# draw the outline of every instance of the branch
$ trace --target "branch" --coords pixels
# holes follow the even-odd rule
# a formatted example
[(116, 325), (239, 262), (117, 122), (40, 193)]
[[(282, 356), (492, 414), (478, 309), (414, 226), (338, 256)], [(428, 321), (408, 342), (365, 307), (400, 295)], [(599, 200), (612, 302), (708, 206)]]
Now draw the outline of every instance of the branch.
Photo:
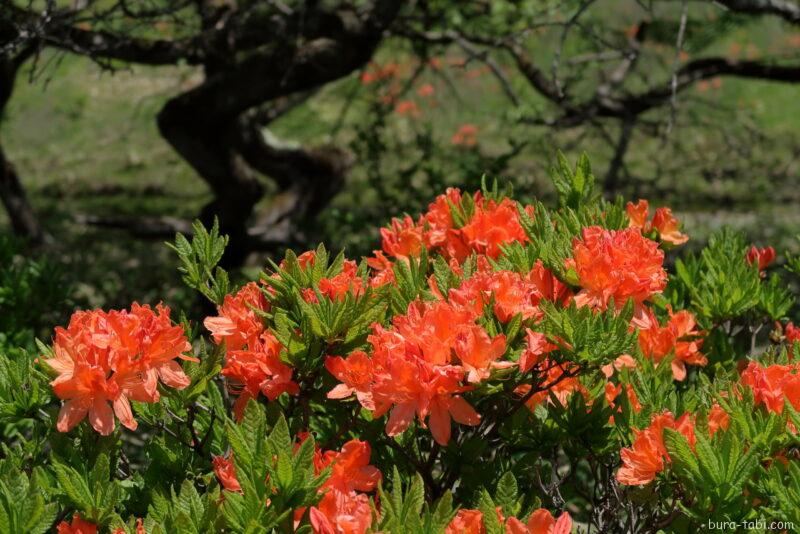
[(800, 6), (788, 0), (717, 0), (717, 3), (734, 12), (755, 15), (776, 15), (793, 24), (800, 24)]

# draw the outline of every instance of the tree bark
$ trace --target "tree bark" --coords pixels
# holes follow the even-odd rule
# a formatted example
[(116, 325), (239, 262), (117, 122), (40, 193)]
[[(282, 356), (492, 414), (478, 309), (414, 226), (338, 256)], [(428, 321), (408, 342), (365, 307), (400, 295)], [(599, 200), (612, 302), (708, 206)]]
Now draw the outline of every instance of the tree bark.
[[(15, 234), (23, 237), (33, 244), (41, 243), (43, 236), (42, 228), (28, 200), (15, 168), (7, 158), (0, 144), (0, 200), (3, 204), (8, 214), (12, 229)], [(0, 117), (2, 117), (5, 107), (11, 96), (18, 68), (25, 57), (12, 58), (6, 55), (0, 57)]]
[(207, 225), (217, 216), (221, 232), (228, 234), (230, 239), (224, 262), (228, 267), (239, 265), (246, 259), (252, 239), (248, 227), (255, 206), (264, 194), (257, 177), (259, 172), (276, 181), (282, 192), (282, 201), (255, 231), (266, 232), (266, 226), (287, 220), (283, 230), (287, 235), (270, 235), (272, 241), (291, 241), (292, 222), (318, 212), (342, 186), (348, 164), (346, 156), (340, 151), (281, 147), (264, 140), (256, 110), (265, 104), (280, 98), (308, 91), (352, 73), (370, 60), (388, 24), (394, 19), (402, 4), (399, 0), (378, 0), (367, 14), (348, 11), (318, 14), (309, 21), (304, 42), (298, 45), (292, 40), (283, 41), (272, 47), (255, 51), (234, 64), (213, 62), (206, 65), (206, 79), (202, 84), (169, 100), (158, 114), (158, 125), (163, 136), (211, 188), (215, 198), (202, 209), (201, 220)]

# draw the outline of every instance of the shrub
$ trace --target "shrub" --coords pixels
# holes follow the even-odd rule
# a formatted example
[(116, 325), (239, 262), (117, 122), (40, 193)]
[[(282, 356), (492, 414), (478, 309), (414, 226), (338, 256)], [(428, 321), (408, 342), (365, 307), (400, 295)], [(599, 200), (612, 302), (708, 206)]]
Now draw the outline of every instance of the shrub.
[(234, 290), (218, 264), (227, 239), (196, 224), (191, 240), (179, 234), (174, 244), (186, 283), (216, 304), (217, 312), (199, 324), (174, 317), (166, 306), (76, 312), (36, 360), (13, 352), (0, 369), (4, 453), (0, 465), (0, 531), (119, 532), (494, 532), (694, 531), (711, 521), (791, 527), (800, 522), (800, 468), (797, 460), (800, 390), (796, 327), (786, 321), (794, 300), (777, 272), (770, 272), (775, 250), (748, 247), (738, 234), (720, 231), (701, 252), (676, 259), (672, 274), (665, 269), (665, 254), (689, 239), (667, 207), (650, 214), (647, 202), (606, 201), (597, 195), (587, 159), (572, 168), (562, 159), (553, 175), (559, 205), (521, 204), (495, 185), (471, 194), (448, 188), (421, 216), (396, 218), (381, 230), (381, 249), (358, 263), (320, 247), (269, 265), (259, 279)]

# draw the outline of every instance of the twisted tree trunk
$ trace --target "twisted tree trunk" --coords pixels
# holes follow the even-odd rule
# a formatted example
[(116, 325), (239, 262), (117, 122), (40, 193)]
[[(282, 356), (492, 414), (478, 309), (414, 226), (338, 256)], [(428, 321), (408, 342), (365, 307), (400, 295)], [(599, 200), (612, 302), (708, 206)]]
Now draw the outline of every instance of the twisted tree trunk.
[[(209, 185), (215, 198), (202, 209), (201, 219), (207, 224), (217, 216), (221, 231), (228, 234), (230, 239), (224, 262), (228, 266), (241, 264), (252, 248), (249, 244), (257, 233), (259, 241), (291, 241), (297, 222), (317, 214), (343, 185), (350, 160), (344, 152), (334, 149), (313, 149), (284, 147), (265, 138), (261, 130), (272, 119), (257, 111), (270, 102), (308, 91), (350, 74), (367, 63), (402, 4), (399, 0), (378, 0), (367, 14), (344, 10), (332, 13), (319, 13), (307, 20), (304, 31), (305, 41), (298, 45), (295, 40), (286, 40), (268, 48), (255, 51), (233, 64), (216, 61), (205, 64), (206, 78), (202, 84), (169, 100), (158, 114), (158, 125), (163, 136)], [(281, 190), (280, 199), (254, 229), (249, 227), (256, 205), (263, 195), (263, 188), (257, 178), (260, 173), (275, 181)]]
[[(33, 244), (39, 244), (43, 238), (43, 233), (40, 223), (28, 201), (25, 192), (15, 168), (7, 158), (0, 144), (0, 198), (8, 214), (12, 229), (15, 234), (23, 237)], [(12, 94), (17, 71), (22, 62), (27, 58), (28, 53), (24, 52), (13, 58), (7, 55), (0, 56), (0, 117), (2, 117), (6, 105)]]

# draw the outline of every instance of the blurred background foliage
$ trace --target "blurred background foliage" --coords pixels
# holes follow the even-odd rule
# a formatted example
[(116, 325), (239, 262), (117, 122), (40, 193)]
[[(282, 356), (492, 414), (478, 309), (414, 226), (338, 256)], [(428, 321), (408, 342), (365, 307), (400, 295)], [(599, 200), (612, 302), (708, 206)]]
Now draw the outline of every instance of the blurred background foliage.
[[(766, 60), (779, 66), (800, 58), (800, 27), (777, 16), (736, 13), (712, 2), (644, 2), (631, 0), (492, 2), (433, 1), (407, 4), (368, 62), (348, 75), (305, 92), (261, 132), (287, 146), (336, 147), (347, 154), (350, 165), (345, 185), (323, 210), (300, 221), (301, 230), (288, 243), (300, 247), (323, 241), (329, 249), (343, 248), (356, 259), (377, 247), (380, 226), (396, 215), (417, 213), (448, 186), (477, 189), (483, 174), (512, 183), (519, 199), (555, 198), (547, 174), (559, 148), (572, 160), (586, 151), (609, 197), (618, 194), (672, 207), (692, 239), (686, 248), (698, 249), (712, 232), (727, 224), (744, 231), (751, 242), (797, 252), (800, 195), (797, 156), (800, 149), (800, 84), (745, 75), (705, 75), (670, 94), (669, 86), (679, 69), (698, 59), (716, 57), (735, 65)], [(197, 303), (180, 282), (176, 258), (163, 244), (163, 238), (142, 239), (123, 229), (95, 223), (105, 217), (168, 216), (190, 222), (213, 197), (212, 191), (160, 135), (155, 117), (169, 99), (202, 83), (204, 68), (183, 63), (157, 67), (118, 62), (102, 63), (64, 49), (43, 47), (21, 69), (0, 126), (6, 157), (13, 162), (48, 238), (34, 250), (0, 251), (0, 261), (13, 270), (24, 255), (29, 273), (2, 276), (30, 276), (32, 292), (41, 279), (45, 296), (69, 287), (69, 294), (52, 298), (66, 306), (40, 307), (32, 297), (0, 294), (0, 316), (7, 302), (27, 302), (31, 327), (64, 320), (52, 315), (73, 305), (123, 307), (135, 300), (193, 310)], [(633, 116), (583, 116), (581, 121), (563, 121), (570, 110), (542, 94), (521, 70), (515, 56), (497, 44), (509, 36), (521, 43), (542, 74), (580, 103), (596, 98), (607, 84), (623, 98), (653, 89), (667, 92), (658, 105)], [(196, 24), (189, 9), (137, 30), (142, 35), (176, 37)], [(256, 206), (253, 219), (280, 200), (280, 190), (266, 177), (260, 179), (266, 193)], [(242, 268), (241, 277), (264, 264), (264, 255), (283, 254), (277, 249), (251, 255)], [(627, 60), (635, 62), (618, 82), (613, 77)], [(2, 248), (10, 250), (12, 241), (2, 238)]]

